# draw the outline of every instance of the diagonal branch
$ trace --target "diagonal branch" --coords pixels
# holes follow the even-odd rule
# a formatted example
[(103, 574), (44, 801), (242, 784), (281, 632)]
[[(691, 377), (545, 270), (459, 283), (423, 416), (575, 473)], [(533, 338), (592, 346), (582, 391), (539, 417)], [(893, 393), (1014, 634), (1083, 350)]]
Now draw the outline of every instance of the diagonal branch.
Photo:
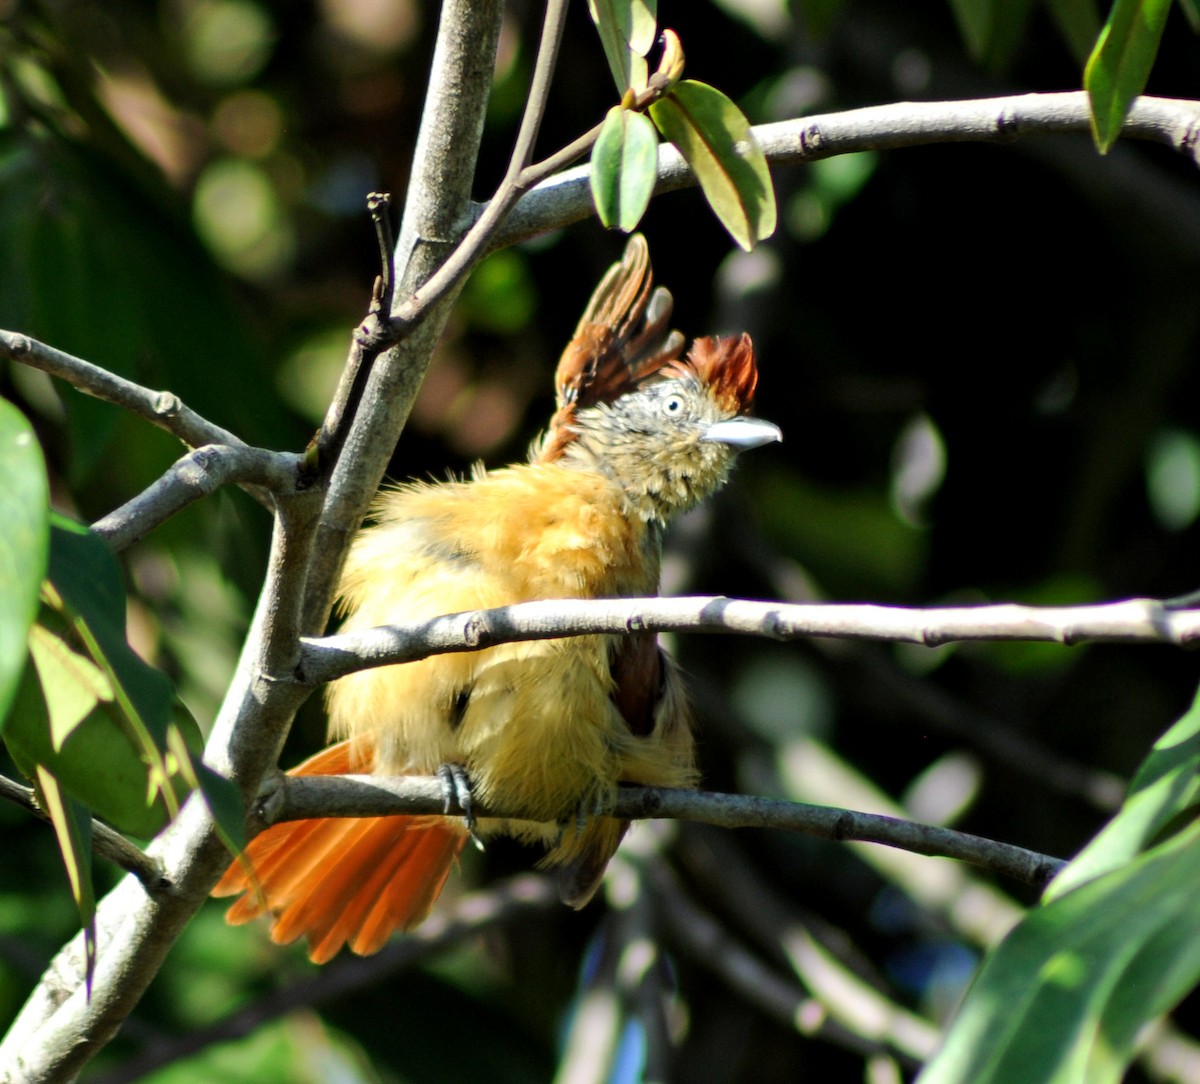
[(417, 660), (434, 654), (483, 649), (501, 643), (589, 634), (625, 634), (636, 631), (724, 632), (783, 640), (826, 638), (907, 642), (931, 647), (958, 641), (1034, 641), (1071, 645), (1083, 642), (1155, 643), (1188, 646), (1200, 638), (1200, 609), (1177, 609), (1164, 600), (1136, 599), (1092, 605), (1045, 607), (1006, 604), (935, 608), (908, 608), (869, 604), (795, 604), (713, 597), (541, 601), (460, 613), (403, 625), (399, 624), (302, 641), (297, 679), (314, 686), (363, 669)]
[[(160, 862), (143, 852), (120, 833), (97, 819), (91, 822), (92, 849), (96, 855), (134, 874), (150, 893), (155, 894), (170, 892), (171, 886)], [(40, 803), (34, 790), (0, 774), (0, 799), (14, 803), (40, 819), (49, 823), (50, 819)]]
[(46, 372), (67, 382), (82, 392), (122, 407), (167, 431), (193, 449), (208, 444), (240, 446), (245, 443), (233, 434), (204, 418), (188, 407), (174, 393), (151, 390), (110, 372), (92, 363), (56, 349), (20, 333), (0, 329), (0, 356)]
[[(837, 841), (853, 840), (878, 843), (919, 854), (951, 858), (975, 864), (1041, 888), (1065, 865), (1061, 860), (1019, 847), (942, 827), (921, 824), (895, 817), (760, 797), (643, 786), (621, 786), (608, 813), (621, 819), (674, 819), (700, 822), (727, 828), (777, 828)], [(262, 796), (257, 808), (265, 823), (333, 816), (362, 817), (401, 813), (419, 815), (445, 813), (445, 795), (440, 783), (435, 777), (343, 776), (279, 776), (270, 790)], [(526, 812), (519, 808), (494, 808), (478, 801), (474, 810), (477, 817), (523, 818)]]
[(303, 469), (301, 456), (239, 445), (208, 445), (194, 450), (182, 457), (140, 494), (94, 523), (92, 527), (114, 551), (120, 552), (137, 542), (176, 513), (227, 484), (239, 484), (261, 487), (281, 497), (295, 492)]
[[(412, 293), (440, 266), (470, 223), (470, 195), (494, 68), (502, 11), (500, 0), (444, 0), (429, 82), (393, 263), (395, 301)], [(344, 423), (345, 435), (334, 440), (340, 450), (330, 476), (328, 495), (307, 575), (305, 625), (309, 631), (323, 630), (330, 612), (335, 585), (350, 538), (357, 529), (379, 485), (422, 382), (457, 290), (453, 290), (437, 304), (429, 305), (405, 339), (368, 364), (360, 405)]]

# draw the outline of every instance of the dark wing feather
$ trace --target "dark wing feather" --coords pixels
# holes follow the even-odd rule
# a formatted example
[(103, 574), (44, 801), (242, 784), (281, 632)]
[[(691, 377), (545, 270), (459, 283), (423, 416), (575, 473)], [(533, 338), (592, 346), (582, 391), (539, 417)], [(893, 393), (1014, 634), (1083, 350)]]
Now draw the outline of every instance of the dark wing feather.
[[(614, 684), (612, 699), (632, 733), (640, 737), (647, 737), (655, 727), (666, 680), (666, 664), (655, 633), (641, 632), (622, 639), (615, 649), (610, 666)], [(602, 817), (586, 828), (587, 844), (572, 861), (563, 866), (558, 873), (559, 898), (572, 907), (582, 907), (591, 899), (600, 883), (606, 867), (630, 824), (626, 821)]]
[(662, 652), (654, 632), (640, 632), (623, 638), (618, 645), (610, 665), (610, 670), (614, 683), (612, 699), (632, 733), (640, 737), (648, 736), (654, 728), (657, 709), (663, 693), (665, 674)]

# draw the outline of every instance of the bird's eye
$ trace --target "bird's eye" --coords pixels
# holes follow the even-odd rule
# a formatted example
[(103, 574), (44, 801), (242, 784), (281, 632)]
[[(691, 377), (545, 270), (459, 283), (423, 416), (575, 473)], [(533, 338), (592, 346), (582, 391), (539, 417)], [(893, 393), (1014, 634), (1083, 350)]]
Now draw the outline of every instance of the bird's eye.
[(685, 401), (683, 395), (675, 394), (663, 399), (662, 408), (663, 413), (668, 416), (676, 416), (683, 412), (685, 405)]

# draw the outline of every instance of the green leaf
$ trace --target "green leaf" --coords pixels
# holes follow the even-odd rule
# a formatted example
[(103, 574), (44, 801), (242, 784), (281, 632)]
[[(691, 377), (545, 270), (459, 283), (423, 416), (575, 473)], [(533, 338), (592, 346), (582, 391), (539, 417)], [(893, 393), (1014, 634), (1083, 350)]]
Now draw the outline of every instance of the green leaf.
[(41, 625), (35, 625), (29, 633), (29, 651), (42, 689), (49, 718), (49, 736), (54, 752), (59, 753), (76, 728), (102, 702), (110, 703), (114, 699), (112, 687), (103, 672), (88, 659), (72, 650), (62, 639)]
[(1200, 979), (1200, 910), (1195, 906), (1196, 886), (1200, 881), (1200, 822), (1133, 862), (1080, 885), (1025, 917), (989, 956), (948, 1031), (943, 1047), (919, 1078), (919, 1084), (1078, 1084), (1116, 1084), (1133, 1055), (1138, 1034), (1145, 1024), (1171, 1008)]
[(1151, 753), (1134, 777), (1125, 801), (1116, 816), (1069, 864), (1048, 887), (1044, 898), (1049, 901), (1090, 880), (1128, 863), (1173, 822), (1194, 809), (1200, 785), (1200, 697), (1199, 691), (1189, 711), (1157, 741)]
[[(18, 768), (30, 779), (36, 779), (39, 768), (46, 768), (73, 797), (120, 830), (140, 838), (151, 838), (168, 822), (168, 812), (161, 801), (148, 802), (148, 770), (139, 750), (133, 745), (115, 704), (99, 703), (72, 727), (58, 748), (51, 735), (54, 729), (43, 678), (34, 665), (29, 665), (19, 686), (4, 740)], [(80, 657), (80, 665), (90, 661)]]
[(1170, 0), (1116, 0), (1085, 68), (1084, 85), (1091, 103), (1093, 136), (1101, 153), (1107, 152), (1118, 137), (1133, 101), (1143, 90), (1156, 56), (1170, 6)]
[(657, 29), (656, 0), (588, 0), (589, 12), (598, 30), (604, 51), (619, 92), (623, 94), (628, 89), (639, 91), (647, 85), (647, 66), (645, 57), (654, 43)]
[(91, 861), (91, 820), (89, 812), (66, 794), (55, 777), (40, 764), (37, 769), (36, 783), (41, 803), (55, 830), (73, 898), (79, 913), (85, 939), (85, 981), (89, 997), (96, 963), (95, 900)]
[(46, 570), (48, 539), (48, 483), (42, 454), (30, 425), (21, 412), (7, 401), (0, 400), (0, 514), (0, 726), (5, 717), (25, 664), (27, 633), (37, 613), (39, 588)]
[(775, 196), (766, 160), (743, 114), (727, 96), (707, 84), (685, 79), (676, 85), (668, 96), (650, 106), (650, 115), (662, 135), (676, 145), (692, 169), (712, 209), (733, 238), (745, 251), (774, 232), (776, 221)]
[(118, 563), (103, 542), (86, 528), (56, 514), (52, 518), (49, 576), (90, 658), (109, 677), (122, 722), (149, 772), (149, 792), (160, 794), (172, 816), (177, 810), (177, 799), (162, 753), (173, 708), (174, 696), (170, 681), (159, 671), (147, 664), (132, 651), (125, 637), (125, 597)]
[(609, 111), (593, 150), (590, 177), (591, 189), (599, 218), (606, 227), (616, 227), (629, 233), (636, 228), (649, 203), (657, 176), (657, 158), (658, 138), (654, 124), (642, 114), (617, 106)]
[[(177, 705), (169, 679), (134, 654), (125, 638), (125, 596), (118, 564), (103, 542), (88, 530), (55, 513), (51, 519), (49, 574), (43, 619), (29, 634), (33, 664), (27, 668), (3, 736), (16, 762), (29, 777), (41, 766), (49, 770), (69, 793), (122, 830), (141, 837), (153, 836), (176, 811), (185, 789), (164, 753)], [(191, 734), (197, 730), (187, 717), (173, 722)]]

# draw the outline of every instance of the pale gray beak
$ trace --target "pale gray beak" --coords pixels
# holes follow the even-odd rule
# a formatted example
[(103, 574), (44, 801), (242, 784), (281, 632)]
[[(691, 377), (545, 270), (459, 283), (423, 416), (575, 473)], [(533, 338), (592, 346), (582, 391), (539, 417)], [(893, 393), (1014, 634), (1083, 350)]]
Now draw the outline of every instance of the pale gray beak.
[(730, 446), (739, 451), (747, 450), (782, 440), (782, 433), (778, 426), (760, 419), (749, 417), (737, 417), (712, 424), (704, 432), (701, 439), (705, 441), (722, 443)]

